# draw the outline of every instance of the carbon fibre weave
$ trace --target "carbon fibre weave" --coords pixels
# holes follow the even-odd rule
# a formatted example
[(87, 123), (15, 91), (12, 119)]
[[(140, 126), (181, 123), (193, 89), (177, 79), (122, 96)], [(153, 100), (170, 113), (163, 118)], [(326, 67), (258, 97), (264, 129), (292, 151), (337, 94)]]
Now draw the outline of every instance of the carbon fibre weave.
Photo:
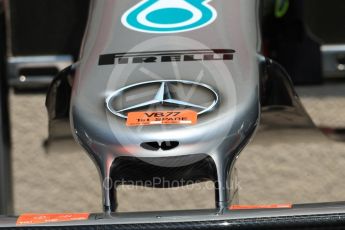
[(71, 226), (49, 227), (29, 227), (7, 228), (8, 229), (13, 229), (24, 230), (28, 229), (33, 230), (74, 230), (113, 230), (111, 229), (120, 230), (173, 230), (206, 230), (247, 229), (277, 229), (281, 230), (286, 229), (345, 229), (345, 214), (333, 214), (331, 215), (296, 216), (286, 217), (258, 218), (252, 219), (242, 219), (218, 221), (200, 221), (190, 222), (168, 223), (137, 224), (115, 224), (103, 225), (81, 226)]

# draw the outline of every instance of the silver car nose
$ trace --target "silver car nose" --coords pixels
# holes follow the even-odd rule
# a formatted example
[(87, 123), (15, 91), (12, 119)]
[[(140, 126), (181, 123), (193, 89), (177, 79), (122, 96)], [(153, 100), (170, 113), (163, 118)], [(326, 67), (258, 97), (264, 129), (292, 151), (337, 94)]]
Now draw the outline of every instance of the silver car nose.
[[(101, 175), (103, 183), (104, 203), (106, 211), (115, 211), (116, 206), (115, 195), (116, 187), (121, 183), (147, 184), (158, 178), (163, 179), (169, 184), (150, 183), (155, 187), (184, 186), (176, 181), (199, 182), (206, 180), (211, 180), (215, 182), (216, 192), (216, 207), (224, 208), (234, 201), (231, 194), (235, 192), (235, 188), (231, 188), (231, 172), (236, 158), (255, 130), (260, 116), (258, 81), (252, 80), (253, 84), (235, 85), (234, 75), (223, 74), (222, 82), (214, 81), (215, 77), (199, 64), (190, 63), (187, 69), (180, 67), (183, 79), (165, 79), (149, 81), (145, 78), (141, 81), (119, 83), (109, 78), (105, 89), (96, 92), (91, 86), (97, 83), (79, 77), (80, 81), (73, 86), (75, 91), (71, 106), (71, 115), (75, 136), (95, 161)], [(195, 75), (189, 74), (190, 70), (197, 69), (205, 74), (202, 79), (196, 82)], [(258, 74), (251, 77), (258, 78)]]
[[(74, 136), (95, 162), (100, 172), (103, 183), (103, 203), (106, 211), (115, 211), (116, 205), (115, 187), (120, 183), (132, 183), (151, 181), (155, 178), (166, 179), (172, 187), (175, 181), (197, 181), (210, 180), (215, 182), (217, 192), (216, 199), (216, 207), (225, 208), (233, 201), (230, 179), (232, 168), (238, 155), (256, 129), (260, 115), (259, 96), (259, 69), (260, 61), (257, 54), (260, 47), (260, 36), (257, 20), (258, 1), (218, 0), (211, 1), (184, 1), (173, 2), (169, 1), (154, 1), (149, 4), (150, 13), (140, 4), (134, 6), (130, 1), (95, 1), (87, 33), (93, 35), (86, 37), (80, 62), (76, 69), (75, 80), (73, 84), (70, 114)], [(176, 6), (184, 7), (183, 12), (190, 11), (195, 17), (180, 23), (147, 23), (146, 16), (156, 21), (170, 11), (170, 19), (176, 19)], [(163, 187), (158, 182), (155, 187)], [(227, 13), (221, 10), (227, 8)]]

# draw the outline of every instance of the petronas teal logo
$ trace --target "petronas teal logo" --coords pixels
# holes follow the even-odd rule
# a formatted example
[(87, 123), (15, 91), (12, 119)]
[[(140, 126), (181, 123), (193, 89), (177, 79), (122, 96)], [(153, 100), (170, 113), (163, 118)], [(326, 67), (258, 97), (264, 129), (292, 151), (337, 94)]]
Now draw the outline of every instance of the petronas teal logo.
[(213, 22), (217, 17), (217, 11), (208, 3), (213, 0), (143, 0), (124, 13), (121, 20), (123, 25), (132, 30), (149, 33), (175, 33), (195, 30), (206, 26)]

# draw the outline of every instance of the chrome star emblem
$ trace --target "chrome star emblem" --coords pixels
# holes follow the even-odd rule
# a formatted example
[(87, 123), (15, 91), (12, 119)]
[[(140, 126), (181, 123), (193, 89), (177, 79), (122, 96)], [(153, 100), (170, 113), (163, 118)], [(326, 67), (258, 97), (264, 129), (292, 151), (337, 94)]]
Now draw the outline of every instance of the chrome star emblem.
[[(151, 81), (134, 84), (120, 89), (116, 91), (106, 98), (106, 105), (109, 111), (115, 115), (123, 118), (127, 118), (127, 113), (142, 110), (142, 109), (154, 106), (171, 106), (182, 107), (186, 109), (190, 109), (199, 111), (197, 115), (200, 115), (213, 110), (218, 103), (219, 97), (215, 90), (211, 87), (205, 84), (190, 81), (180, 80), (163, 80), (159, 81)], [(119, 97), (124, 93), (129, 90), (134, 88), (143, 87), (146, 85), (152, 85), (154, 84), (160, 84), (159, 88), (152, 99), (130, 106), (123, 108), (118, 109), (113, 107), (113, 101)], [(208, 91), (213, 97), (213, 101), (206, 106), (192, 103), (188, 101), (190, 99), (186, 97), (186, 100), (181, 100), (175, 99), (172, 93), (171, 94), (170, 84), (181, 84), (189, 86), (191, 90), (199, 87), (203, 89)]]

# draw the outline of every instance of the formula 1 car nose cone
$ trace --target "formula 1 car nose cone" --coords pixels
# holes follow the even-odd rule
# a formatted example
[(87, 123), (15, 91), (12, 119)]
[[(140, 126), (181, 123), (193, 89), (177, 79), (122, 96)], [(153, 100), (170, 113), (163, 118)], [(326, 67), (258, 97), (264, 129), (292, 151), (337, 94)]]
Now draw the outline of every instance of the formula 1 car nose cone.
[[(231, 187), (230, 179), (235, 160), (256, 129), (260, 115), (259, 92), (260, 57), (257, 53), (259, 35), (256, 22), (257, 1), (227, 0), (208, 1), (196, 0), (135, 0), (138, 4), (133, 7), (132, 1), (94, 1), (95, 6), (88, 29), (102, 32), (85, 40), (84, 55), (77, 67), (71, 102), (71, 121), (75, 137), (94, 161), (100, 172), (103, 183), (103, 202), (105, 211), (114, 211), (116, 207), (115, 191), (118, 184), (115, 182), (127, 183), (131, 182), (160, 187), (165, 185), (145, 183), (159, 177), (160, 181), (169, 181), (170, 186), (175, 181), (199, 182), (205, 180), (211, 180), (215, 183), (216, 193), (215, 205), (221, 209), (225, 208), (235, 200), (235, 189)], [(189, 31), (176, 35), (158, 34)], [(220, 14), (223, 8), (229, 12)], [(115, 20), (122, 16), (122, 21)]]

